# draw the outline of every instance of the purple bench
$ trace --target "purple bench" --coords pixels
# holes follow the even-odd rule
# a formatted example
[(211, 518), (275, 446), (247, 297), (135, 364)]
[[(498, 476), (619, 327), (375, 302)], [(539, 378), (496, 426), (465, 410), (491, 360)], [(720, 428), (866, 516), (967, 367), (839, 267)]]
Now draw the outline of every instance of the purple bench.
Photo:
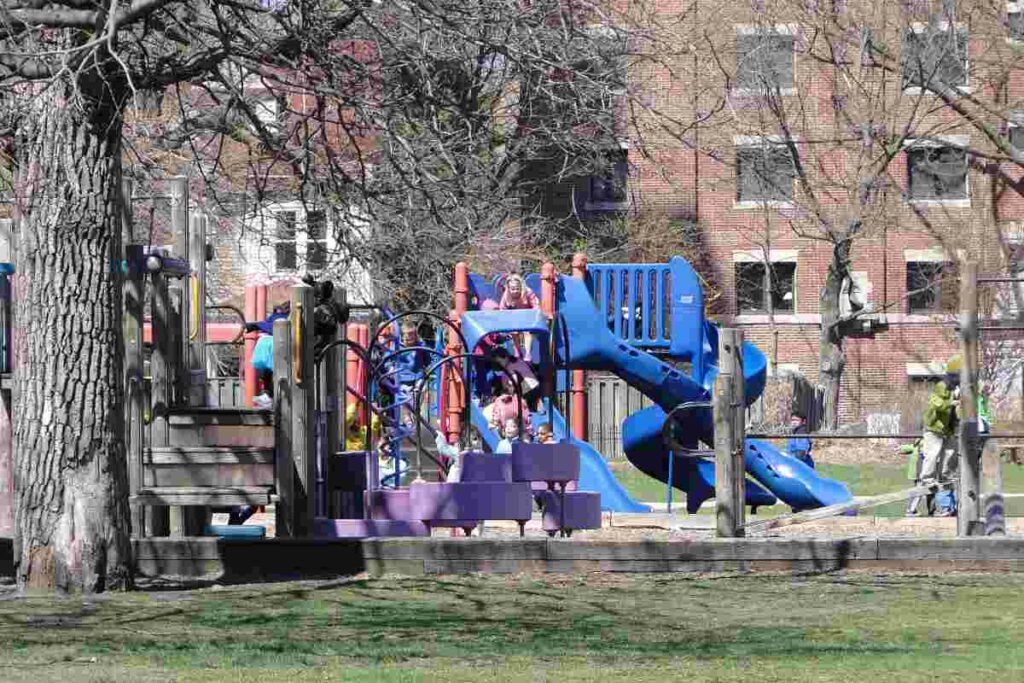
[(542, 505), (543, 513), (542, 527), (550, 536), (562, 529), (571, 535), (572, 531), (584, 529), (600, 529), (602, 521), (600, 502), (600, 494), (595, 492), (564, 492), (564, 512), (563, 508), (563, 494), (553, 491), (544, 491), (538, 496)]
[(474, 481), (446, 483), (414, 482), (409, 487), (412, 516), (430, 526), (457, 526), (465, 529), (474, 526), (481, 520), (513, 520), (519, 522), (521, 533), (532, 516), (533, 501), (530, 485), (525, 482)]
[(505, 454), (495, 454), (472, 451), (468, 451), (459, 455), (461, 469), (460, 482), (513, 482), (513, 475), (512, 456)]
[(580, 468), (580, 456), (579, 449), (571, 443), (556, 443), (544, 444), (517, 442), (512, 445), (511, 472), (513, 481), (543, 482), (550, 488), (557, 484), (564, 485), (579, 478)]

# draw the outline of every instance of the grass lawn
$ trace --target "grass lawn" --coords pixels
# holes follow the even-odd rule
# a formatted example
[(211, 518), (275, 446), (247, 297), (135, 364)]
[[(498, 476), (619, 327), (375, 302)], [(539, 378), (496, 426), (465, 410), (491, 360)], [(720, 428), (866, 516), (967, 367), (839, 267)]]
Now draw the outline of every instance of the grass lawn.
[[(821, 476), (841, 481), (847, 484), (855, 496), (870, 496), (909, 488), (912, 484), (906, 477), (905, 465), (882, 463), (850, 464), (817, 463), (816, 469)], [(614, 474), (635, 500), (646, 502), (665, 502), (666, 485), (646, 475), (625, 461), (610, 464)], [(1003, 464), (1004, 492), (1013, 493), (1024, 493), (1024, 467), (1010, 464)], [(903, 516), (904, 506), (901, 502), (872, 509), (873, 514), (879, 516)], [(1007, 504), (1007, 514), (1011, 516), (1024, 516), (1024, 499), (1008, 499)], [(774, 506), (760, 510), (758, 515), (771, 515), (788, 511), (786, 506)]]
[(982, 674), (984, 681), (1020, 681), (1024, 675), (1024, 577), (952, 574), (939, 576), (628, 575), (591, 574), (582, 576), (488, 576), (372, 579), (330, 584), (280, 584), (161, 593), (113, 594), (92, 600), (37, 598), (0, 600), (0, 679), (7, 681), (276, 681), (339, 680), (354, 681), (475, 680), (784, 681), (801, 680), (849, 682), (962, 680), (966, 674)]

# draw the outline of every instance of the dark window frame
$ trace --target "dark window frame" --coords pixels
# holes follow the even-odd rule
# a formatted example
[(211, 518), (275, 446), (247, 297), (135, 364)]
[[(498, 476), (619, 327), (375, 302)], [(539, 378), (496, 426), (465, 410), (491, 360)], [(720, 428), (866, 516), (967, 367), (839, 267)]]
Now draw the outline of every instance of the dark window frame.
[[(736, 310), (738, 315), (751, 315), (766, 314), (770, 311), (775, 314), (794, 314), (796, 310), (796, 294), (798, 262), (794, 261), (740, 261), (734, 263), (735, 293)], [(784, 297), (787, 292), (792, 296), (787, 302)], [(741, 275), (741, 271), (748, 273)]]
[[(967, 91), (970, 86), (969, 34), (966, 27), (953, 24), (942, 28), (926, 27), (919, 29), (911, 27), (904, 29), (901, 44), (901, 62), (900, 66), (901, 82), (904, 91), (936, 92)], [(949, 41), (950, 34), (955, 36), (956, 44), (954, 49), (958, 52), (951, 55), (943, 41)], [(914, 54), (914, 49), (925, 50), (925, 54)]]
[[(735, 91), (743, 93), (777, 93), (785, 95), (795, 94), (796, 88), (795, 62), (796, 48), (796, 34), (774, 28), (765, 29), (759, 28), (755, 30), (737, 30), (735, 41), (736, 56)], [(769, 54), (766, 58), (771, 71), (761, 68), (750, 69), (751, 63), (768, 53), (777, 50), (779, 54)]]
[[(921, 141), (908, 145), (905, 149), (907, 161), (907, 196), (910, 201), (969, 201), (970, 197), (967, 149), (954, 143), (937, 141)], [(962, 173), (958, 170), (956, 174), (956, 187), (963, 187), (949, 193), (949, 188), (954, 187), (952, 174), (941, 169), (939, 164), (949, 164), (958, 156), (962, 158)]]
[[(792, 203), (795, 197), (796, 163), (791, 145), (785, 142), (765, 140), (759, 143), (745, 143), (736, 145), (736, 201), (742, 203)], [(774, 173), (769, 172), (768, 165), (780, 164), (774, 168), (781, 170), (784, 160), (789, 168), (789, 184), (773, 182)], [(755, 174), (755, 178), (744, 178), (744, 172)]]
[(275, 255), (275, 270), (286, 272), (296, 271), (298, 267), (297, 231), (298, 221), (298, 212), (293, 210), (274, 211), (275, 227), (275, 237), (274, 241)]
[(955, 263), (948, 261), (906, 261), (906, 309), (909, 314), (946, 314), (956, 312), (958, 305), (958, 295)]

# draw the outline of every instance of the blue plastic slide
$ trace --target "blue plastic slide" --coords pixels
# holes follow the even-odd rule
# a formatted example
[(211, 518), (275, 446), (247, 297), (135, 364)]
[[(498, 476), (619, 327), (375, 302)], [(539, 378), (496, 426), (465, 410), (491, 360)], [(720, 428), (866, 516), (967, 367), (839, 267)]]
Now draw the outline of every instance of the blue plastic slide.
[[(667, 453), (660, 434), (666, 413), (682, 403), (709, 400), (709, 387), (717, 370), (712, 363), (700, 363), (706, 366), (699, 382), (671, 366), (615, 337), (608, 329), (595, 306), (584, 282), (571, 278), (559, 277), (559, 314), (568, 334), (568, 349), (563, 347), (562, 339), (556, 336), (560, 354), (570, 367), (611, 371), (642, 392), (658, 405), (631, 414), (623, 424), (623, 444), (628, 458), (640, 469), (662, 481), (667, 481)], [(797, 510), (819, 507), (852, 500), (852, 496), (844, 484), (819, 477), (812, 469), (762, 442), (751, 441), (746, 444), (746, 470), (779, 498)], [(694, 460), (680, 458), (674, 463), (673, 486), (688, 492), (688, 507), (694, 508), (713, 493), (713, 469)], [(743, 356), (747, 401), (753, 401), (763, 390), (766, 368), (764, 356), (752, 345), (744, 343)], [(713, 442), (713, 427), (710, 408), (691, 410), (682, 417), (682, 443)], [(751, 505), (765, 505), (770, 498), (760, 487), (748, 484), (746, 501)], [(705, 356), (717, 347), (713, 327), (695, 352)]]
[[(649, 507), (641, 504), (632, 499), (610, 470), (604, 457), (587, 442), (571, 438), (571, 442), (580, 449), (581, 459), (578, 489), (601, 493), (601, 510), (617, 512), (650, 512)], [(487, 419), (478, 402), (474, 400), (471, 404), (471, 417), (473, 425), (481, 435), (484, 442), (492, 451), (496, 449), (499, 441), (497, 434), (489, 428)], [(566, 432), (564, 420), (560, 413), (554, 410), (553, 431), (556, 439), (565, 439)], [(534, 413), (532, 417), (535, 426), (547, 422), (547, 413)]]

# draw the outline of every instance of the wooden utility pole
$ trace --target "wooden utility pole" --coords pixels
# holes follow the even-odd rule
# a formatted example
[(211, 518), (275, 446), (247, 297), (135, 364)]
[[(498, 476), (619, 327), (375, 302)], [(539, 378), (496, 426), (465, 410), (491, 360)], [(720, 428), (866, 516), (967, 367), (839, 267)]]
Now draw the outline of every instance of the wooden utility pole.
[(311, 534), (315, 508), (316, 459), (314, 421), (315, 412), (314, 335), (314, 314), (315, 300), (313, 288), (304, 284), (293, 286), (291, 292), (292, 342), (292, 451), (297, 477), (295, 484), (295, 503), (296, 535), (307, 536)]
[[(337, 517), (337, 507), (333, 500), (334, 483), (330, 479), (330, 468), (329, 463), (336, 453), (343, 450), (342, 443), (346, 388), (345, 381), (344, 344), (330, 349), (321, 363), (320, 372), (323, 391), (319, 408), (326, 424), (322, 436), (325, 441), (322, 465), (319, 475), (324, 481), (325, 500), (321, 503), (324, 507), (316, 512), (329, 517)], [(337, 288), (334, 292), (334, 302), (341, 310), (346, 306), (347, 294), (345, 288)], [(330, 341), (334, 342), (341, 338), (345, 331), (337, 327)]]
[(276, 537), (287, 538), (296, 536), (295, 502), (295, 462), (293, 452), (293, 404), (292, 381), (293, 370), (292, 335), (292, 321), (278, 318), (273, 325), (273, 354), (274, 439), (275, 451), (275, 486), (278, 497), (275, 507)]
[(195, 406), (208, 405), (206, 375), (206, 343), (207, 339), (206, 320), (206, 274), (207, 230), (208, 220), (205, 215), (198, 213), (191, 217), (190, 223), (188, 257), (191, 273), (191, 278), (187, 288), (187, 302), (188, 336), (185, 341), (188, 349), (187, 359), (189, 371), (189, 404)]
[(731, 328), (723, 328), (719, 334), (719, 374), (714, 387), (713, 404), (716, 493), (716, 532), (718, 537), (738, 537), (744, 535), (745, 513), (745, 475), (744, 458), (745, 408), (742, 360), (743, 331)]
[(960, 298), (960, 345), (961, 361), (959, 414), (960, 418), (959, 430), (960, 476), (957, 506), (958, 511), (957, 524), (957, 536), (979, 535), (983, 532), (980, 521), (980, 455), (977, 416), (977, 387), (978, 331), (977, 264), (973, 261), (966, 261), (962, 264)]

